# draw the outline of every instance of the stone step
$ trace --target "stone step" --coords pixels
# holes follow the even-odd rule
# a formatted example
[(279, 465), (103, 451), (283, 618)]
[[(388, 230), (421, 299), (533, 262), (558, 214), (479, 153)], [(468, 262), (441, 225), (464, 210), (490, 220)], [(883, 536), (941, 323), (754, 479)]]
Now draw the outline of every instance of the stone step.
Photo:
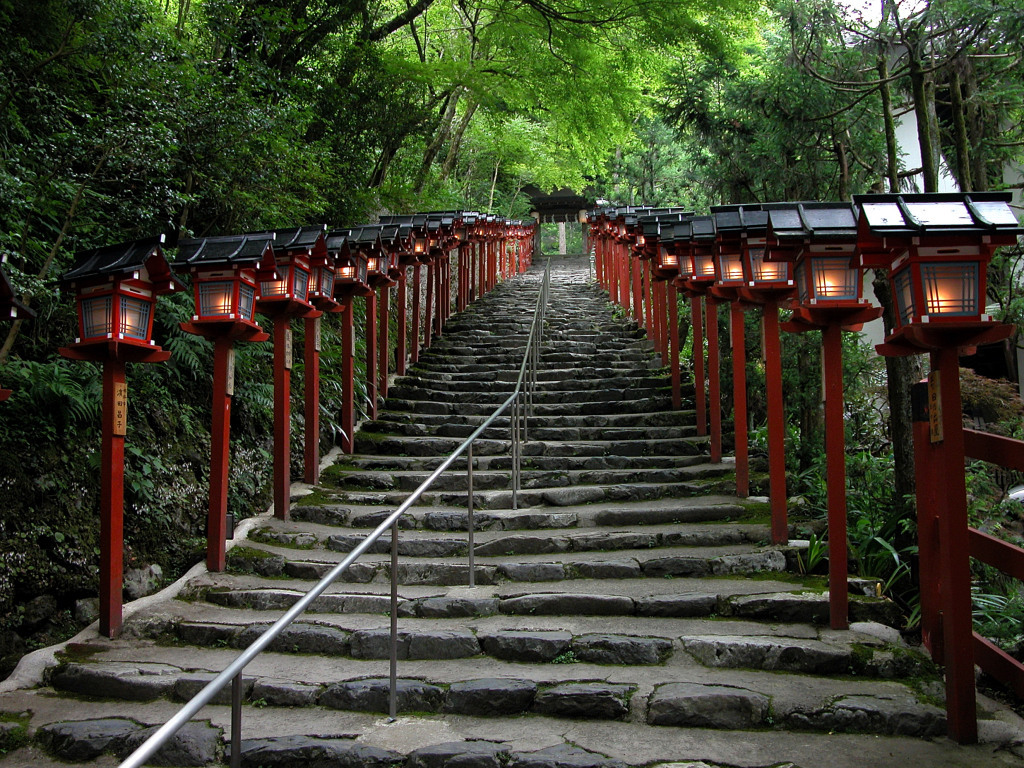
[[(551, 415), (551, 407), (535, 403), (535, 414), (529, 417), (525, 426), (535, 425), (540, 428), (583, 427), (597, 428), (618, 427), (635, 429), (639, 427), (680, 427), (693, 428), (693, 411), (654, 411), (647, 413), (623, 413), (576, 415)], [(422, 409), (411, 411), (388, 410), (379, 411), (377, 421), (365, 423), (364, 428), (376, 432), (384, 432), (392, 425), (417, 425), (423, 428), (442, 429), (446, 427), (466, 426), (477, 427), (489, 418), (489, 414), (428, 414)], [(509, 429), (512, 422), (510, 415), (501, 415), (493, 423), (496, 429)]]
[[(718, 465), (697, 465), (689, 468), (693, 473), (693, 479), (685, 482), (663, 483), (646, 483), (634, 482), (627, 485), (569, 485), (552, 488), (523, 488), (514, 495), (512, 490), (483, 490), (474, 493), (474, 506), (481, 510), (513, 510), (515, 501), (519, 508), (545, 506), (570, 506), (593, 503), (646, 501), (687, 498), (724, 492), (730, 488), (729, 469)], [(336, 504), (347, 505), (378, 506), (396, 508), (407, 500), (408, 493), (393, 491), (347, 491), (337, 490), (330, 494)], [(428, 491), (419, 496), (417, 506), (468, 506), (467, 492)]]
[[(580, 377), (578, 368), (541, 368), (537, 372), (538, 387), (553, 385), (556, 389), (572, 388), (578, 381), (583, 389), (598, 387), (607, 382), (613, 386), (624, 381), (633, 381), (640, 382), (658, 380), (664, 381), (667, 373), (664, 368), (644, 368), (632, 371), (588, 366), (585, 377)], [(409, 367), (409, 378), (426, 382), (448, 381), (457, 382), (474, 382), (484, 380), (479, 371), (461, 371), (450, 370), (444, 366), (438, 366), (434, 369), (422, 368), (419, 363)], [(490, 369), (485, 381), (496, 382), (515, 382), (519, 374), (519, 366), (507, 369)]]
[[(513, 582), (556, 582), (580, 579), (694, 578), (766, 572), (784, 572), (787, 568), (787, 553), (779, 548), (756, 549), (747, 544), (683, 547), (662, 547), (656, 550), (625, 549), (616, 551), (616, 557), (610, 558), (599, 552), (587, 551), (514, 556), (490, 555), (477, 557), (474, 572), (476, 583), (486, 585)], [(257, 573), (263, 576), (284, 576), (301, 580), (321, 580), (348, 552), (297, 550), (254, 542), (250, 547), (234, 549), (228, 556), (228, 570), (233, 573)], [(405, 557), (398, 562), (397, 581), (403, 585), (458, 586), (469, 584), (469, 567), (466, 561), (415, 557)], [(352, 583), (384, 582), (390, 578), (390, 558), (382, 555), (365, 555), (341, 574), (340, 581)]]
[[(580, 402), (581, 403), (565, 402), (549, 404), (535, 404), (534, 413), (539, 418), (546, 416), (605, 415), (627, 413), (642, 413), (671, 410), (671, 395), (655, 395), (650, 397), (612, 401)], [(461, 402), (457, 400), (450, 402), (427, 400), (409, 400), (388, 397), (385, 408), (389, 411), (410, 411), (416, 413), (490, 416), (501, 403), (496, 397), (493, 402), (481, 403)]]
[[(640, 469), (668, 468), (688, 465), (698, 457), (694, 455), (656, 456), (524, 456), (522, 470), (582, 470), (631, 468)], [(353, 471), (414, 471), (433, 472), (445, 459), (438, 457), (380, 456), (356, 455), (351, 457), (345, 457), (334, 465), (332, 474)], [(508, 471), (513, 464), (510, 456), (474, 456), (474, 469), (484, 471)], [(453, 472), (466, 472), (467, 460), (461, 456), (450, 466)]]
[[(569, 506), (556, 509), (542, 507), (512, 511), (480, 511), (475, 516), (476, 531), (511, 531), (628, 526), (668, 525), (682, 523), (706, 523), (712, 521), (739, 521), (748, 515), (747, 507), (726, 496), (705, 496), (691, 499), (663, 499), (647, 503), (605, 504), (592, 504), (580, 507)], [(391, 511), (326, 503), (314, 495), (294, 505), (291, 510), (292, 523), (303, 521), (328, 526), (350, 526), (354, 528), (376, 528)], [(420, 529), (430, 531), (468, 531), (468, 513), (464, 510), (448, 508), (412, 508), (400, 521), (402, 530)], [(273, 526), (281, 525), (275, 520)]]
[[(631, 400), (647, 400), (665, 395), (666, 388), (663, 381), (661, 386), (631, 386), (623, 388), (605, 387), (598, 389), (579, 391), (568, 388), (559, 391), (543, 390), (534, 392), (532, 398), (535, 406), (569, 403), (620, 402)], [(415, 386), (404, 384), (396, 384), (389, 389), (389, 399), (398, 400), (487, 404), (494, 408), (501, 404), (512, 392), (512, 386), (499, 390), (483, 391), (473, 391), (449, 389), (444, 383), (436, 386)]]
[[(575, 441), (570, 437), (565, 437), (567, 428), (558, 431), (561, 438), (536, 439), (532, 428), (528, 434), (530, 440), (522, 444), (523, 458), (534, 456), (646, 456), (659, 455), (672, 456), (705, 454), (710, 438), (688, 435), (654, 438), (603, 440), (592, 437)], [(458, 438), (435, 437), (408, 438), (360, 430), (356, 434), (356, 451), (361, 454), (425, 457), (448, 456), (464, 442)], [(473, 447), (474, 457), (508, 455), (510, 451), (510, 441), (506, 439), (476, 439)], [(604, 434), (608, 428), (603, 428), (597, 433)]]
[[(783, 592), (750, 592), (758, 586), (777, 587), (767, 581), (748, 585), (725, 579), (705, 579), (691, 592), (651, 592), (643, 580), (622, 579), (615, 589), (590, 592), (524, 592), (475, 589), (453, 595), (436, 593), (398, 598), (398, 615), (403, 618), (434, 619), (482, 618), (499, 614), (510, 615), (573, 617), (596, 616), (645, 617), (650, 620), (643, 625), (631, 621), (631, 630), (653, 636), (672, 636), (663, 619), (729, 618), (751, 622), (828, 625), (828, 592), (805, 592), (795, 585)], [(201, 597), (215, 606), (256, 611), (285, 611), (303, 596), (303, 590), (283, 587), (237, 588), (219, 586), (205, 590)], [(309, 611), (316, 614), (390, 614), (391, 598), (386, 592), (326, 592), (314, 601)], [(898, 607), (888, 599), (852, 594), (850, 615), (853, 622), (870, 622), (890, 626), (898, 624), (901, 618)], [(600, 625), (595, 623), (587, 631), (599, 631)]]
[[(539, 470), (524, 466), (521, 471), (520, 484), (521, 489), (548, 489), (569, 487), (613, 485), (638, 483), (655, 484), (677, 484), (704, 478), (717, 477), (727, 470), (720, 466), (706, 464), (703, 456), (678, 457), (675, 467), (578, 470)], [(410, 493), (418, 488), (428, 477), (428, 472), (406, 471), (387, 472), (354, 470), (336, 473), (332, 479), (333, 492), (352, 490), (394, 490)], [(512, 488), (512, 479), (510, 471), (492, 471), (480, 470), (473, 473), (474, 489), (480, 491)], [(439, 476), (431, 487), (436, 492), (468, 491), (468, 478), (466, 473), (449, 473)]]

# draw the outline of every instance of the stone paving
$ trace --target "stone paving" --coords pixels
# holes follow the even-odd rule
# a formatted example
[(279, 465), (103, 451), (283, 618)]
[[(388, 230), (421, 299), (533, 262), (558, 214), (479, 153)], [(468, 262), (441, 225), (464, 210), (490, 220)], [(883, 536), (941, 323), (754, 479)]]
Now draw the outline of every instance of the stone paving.
[[(798, 576), (795, 548), (769, 546), (763, 504), (732, 496), (731, 464), (711, 464), (689, 408), (672, 410), (667, 375), (640, 331), (617, 316), (589, 280), (585, 263), (557, 262), (517, 510), (512, 508), (508, 418), (486, 431), (474, 449), (476, 587), (469, 587), (465, 459), (403, 519), (399, 536), (398, 721), (387, 720), (390, 536), (377, 543), (246, 671), (242, 760), (244, 766), (388, 766), (392, 768), (625, 768), (629, 766), (796, 766), (808, 768), (899, 764), (976, 767), (1024, 765), (1024, 724), (1012, 712), (982, 698), (981, 745), (963, 748), (946, 740), (941, 679), (930, 661), (901, 639), (899, 608), (852, 579), (851, 630), (829, 630), (823, 582)], [(245, 525), (222, 575), (197, 571), (170, 596), (131, 613), (117, 641), (83, 633), (36, 679), (27, 671), (0, 689), (1, 735), (10, 765), (116, 764), (340, 560), (511, 392), (526, 338), (540, 274), (537, 269), (503, 284), (452, 322), (406, 376), (396, 382), (377, 422), (362, 425), (353, 456), (339, 458), (316, 488), (297, 488), (290, 522), (262, 516)], [(216, 765), (228, 760), (226, 691), (161, 752), (161, 765)]]

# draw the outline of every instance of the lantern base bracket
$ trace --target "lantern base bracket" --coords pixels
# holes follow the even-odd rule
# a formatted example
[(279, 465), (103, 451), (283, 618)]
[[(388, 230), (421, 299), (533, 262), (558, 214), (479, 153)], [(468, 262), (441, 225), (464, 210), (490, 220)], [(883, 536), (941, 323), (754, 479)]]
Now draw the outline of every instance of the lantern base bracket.
[(180, 323), (180, 327), (185, 331), (209, 339), (225, 338), (245, 342), (261, 342), (269, 339), (269, 335), (263, 331), (257, 324), (243, 320), (202, 320)]
[(854, 331), (859, 331), (864, 323), (874, 320), (881, 316), (882, 309), (864, 304), (857, 305), (829, 307), (814, 307), (798, 306), (792, 307), (792, 315), (790, 321), (781, 324), (782, 329), (788, 332), (804, 332), (821, 329), (831, 325), (840, 325), (843, 330)]
[(168, 360), (171, 353), (155, 345), (143, 345), (121, 341), (103, 340), (102, 341), (78, 343), (58, 350), (61, 356), (73, 360), (102, 362), (107, 361), (114, 361), (138, 363), (154, 363)]
[(909, 356), (953, 347), (969, 348), (1001, 341), (1013, 334), (1014, 325), (993, 322), (970, 321), (961, 323), (951, 322), (904, 326), (889, 336), (883, 344), (876, 345), (877, 352), (881, 355), (891, 357)]

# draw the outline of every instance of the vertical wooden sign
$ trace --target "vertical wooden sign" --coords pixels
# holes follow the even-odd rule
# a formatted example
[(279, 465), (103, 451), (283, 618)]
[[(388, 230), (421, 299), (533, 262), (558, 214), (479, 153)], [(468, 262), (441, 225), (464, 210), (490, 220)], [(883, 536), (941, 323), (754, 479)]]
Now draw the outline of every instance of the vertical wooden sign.
[(114, 382), (114, 401), (112, 435), (125, 437), (127, 425), (127, 386), (126, 382)]
[(941, 396), (941, 380), (939, 371), (930, 371), (928, 378), (928, 407), (930, 426), (930, 440), (932, 444), (944, 441)]

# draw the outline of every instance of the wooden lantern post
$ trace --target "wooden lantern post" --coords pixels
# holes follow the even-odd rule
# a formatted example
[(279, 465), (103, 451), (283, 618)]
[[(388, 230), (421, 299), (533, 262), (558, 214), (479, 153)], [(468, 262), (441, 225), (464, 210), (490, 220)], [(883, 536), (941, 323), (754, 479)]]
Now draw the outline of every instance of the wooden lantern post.
[(234, 345), (235, 341), (258, 342), (269, 338), (254, 321), (257, 281), (277, 278), (271, 237), (226, 236), (179, 241), (177, 258), (173, 265), (176, 270), (190, 272), (193, 282), (195, 309), (192, 321), (180, 324), (185, 331), (210, 339), (214, 345), (214, 374), (212, 390), (211, 459), (207, 530), (206, 564), (210, 572), (222, 572), (226, 564), (225, 542), (229, 531), (227, 512), (230, 460), (230, 418), (232, 397), (234, 392)]
[(161, 248), (165, 238), (162, 236), (76, 253), (75, 266), (61, 277), (62, 286), (76, 292), (79, 336), (71, 346), (59, 349), (61, 355), (70, 359), (103, 362), (100, 525), (100, 633), (111, 639), (119, 634), (122, 624), (124, 457), (124, 444), (127, 431), (127, 389), (125, 367), (128, 362), (156, 363), (167, 360), (171, 356), (152, 341), (152, 323), (157, 296), (184, 288), (172, 275)]

